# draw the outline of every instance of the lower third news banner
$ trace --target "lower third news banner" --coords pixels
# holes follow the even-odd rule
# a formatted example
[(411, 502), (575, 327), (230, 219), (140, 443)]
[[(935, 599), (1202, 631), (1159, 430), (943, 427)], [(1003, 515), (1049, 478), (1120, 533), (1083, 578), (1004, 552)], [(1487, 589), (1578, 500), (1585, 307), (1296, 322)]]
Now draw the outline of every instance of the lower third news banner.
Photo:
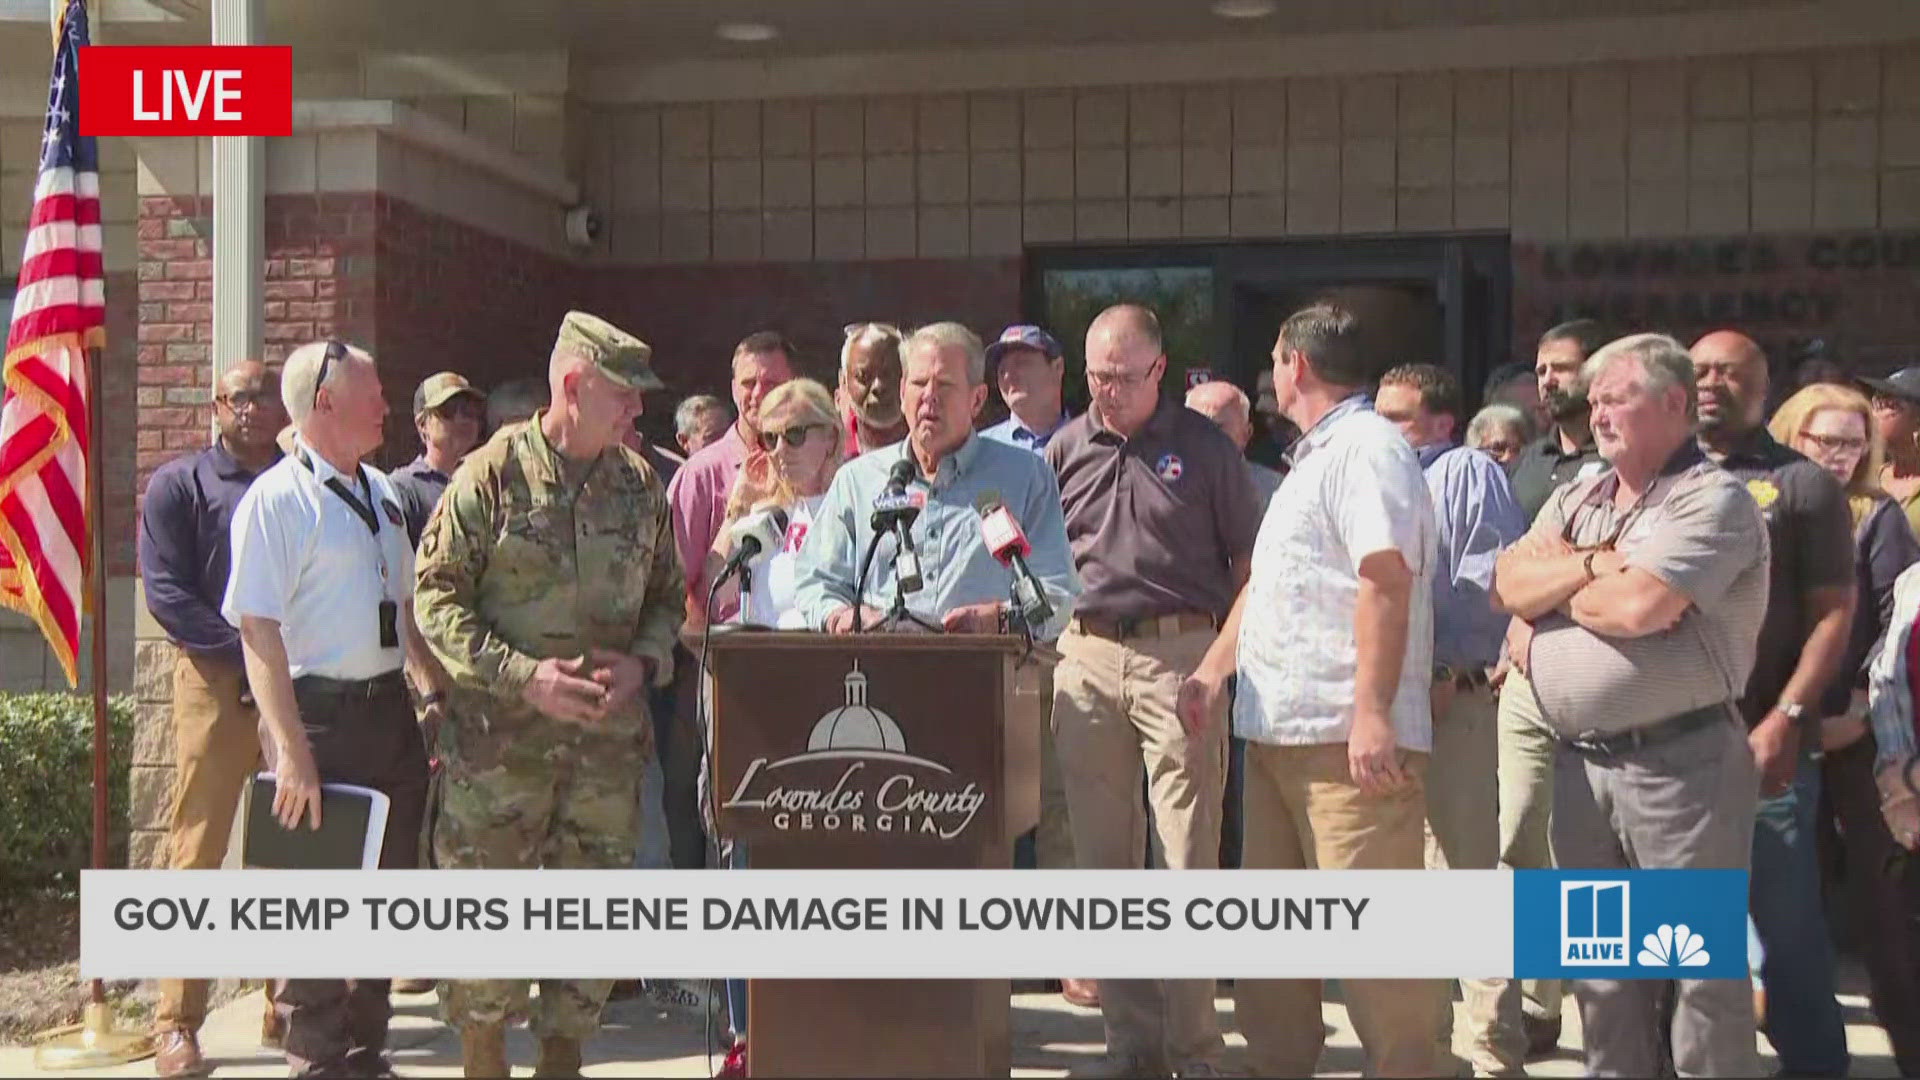
[(82, 872), (81, 975), (90, 978), (320, 978), (401, 976), (427, 970), (440, 977), (1043, 978), (1063, 970), (1103, 978), (1427, 977), (1745, 978), (1746, 873), (1738, 871), (1549, 872), (1463, 871), (755, 871), (681, 874), (652, 871), (98, 871)]

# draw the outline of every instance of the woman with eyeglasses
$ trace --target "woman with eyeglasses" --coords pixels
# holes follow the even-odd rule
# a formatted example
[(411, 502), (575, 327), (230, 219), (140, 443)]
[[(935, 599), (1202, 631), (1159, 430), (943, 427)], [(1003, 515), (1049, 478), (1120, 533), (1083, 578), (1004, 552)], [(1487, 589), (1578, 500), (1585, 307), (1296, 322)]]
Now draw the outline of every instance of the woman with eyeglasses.
[(1836, 827), (1843, 851), (1846, 898), (1870, 976), (1873, 1003), (1905, 1076), (1920, 1068), (1920, 970), (1912, 963), (1911, 899), (1904, 875), (1889, 869), (1899, 849), (1881, 812), (1874, 771), (1876, 744), (1866, 718), (1867, 666), (1887, 635), (1898, 576), (1920, 558), (1920, 548), (1901, 505), (1879, 486), (1884, 448), (1873, 405), (1859, 391), (1833, 384), (1814, 384), (1800, 390), (1782, 404), (1768, 427), (1774, 438), (1829, 470), (1844, 486), (1853, 512), (1858, 598), (1855, 620), (1843, 666), (1822, 703), (1823, 824)]
[[(747, 565), (752, 577), (748, 593), (739, 605), (740, 623), (785, 629), (804, 629), (806, 625), (795, 605), (795, 559), (844, 455), (845, 440), (832, 392), (815, 380), (798, 378), (771, 390), (760, 405), (759, 451), (739, 473), (729, 498), (718, 540), (709, 557), (707, 580), (715, 579), (732, 553), (732, 525), (748, 514), (778, 506), (789, 515), (785, 540), (775, 552), (764, 553)], [(745, 1076), (746, 981), (726, 980), (726, 995), (733, 1043), (719, 1076)], [(722, 840), (726, 867), (745, 868), (748, 859), (744, 843)], [(739, 588), (737, 578), (723, 586), (716, 609), (729, 607)]]

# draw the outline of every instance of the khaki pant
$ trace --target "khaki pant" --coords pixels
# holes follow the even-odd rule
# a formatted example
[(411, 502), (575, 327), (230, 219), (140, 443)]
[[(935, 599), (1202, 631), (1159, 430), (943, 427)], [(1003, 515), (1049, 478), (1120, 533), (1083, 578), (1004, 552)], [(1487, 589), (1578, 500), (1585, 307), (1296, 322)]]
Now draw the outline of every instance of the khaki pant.
[[(1065, 783), (1051, 720), (1041, 725), (1040, 736), (1041, 785), (1039, 818), (1034, 839), (1035, 866), (1039, 869), (1069, 869), (1075, 866), (1074, 850)], [(1043, 675), (1040, 690), (1042, 701), (1050, 704), (1053, 698), (1054, 673), (1048, 669)]]
[[(167, 865), (171, 869), (210, 869), (222, 866), (241, 793), (260, 761), (257, 709), (240, 701), (245, 679), (239, 664), (181, 652), (174, 668), (172, 714), (174, 728), (176, 777), (169, 829)], [(209, 994), (208, 980), (160, 980), (160, 999), (155, 1020), (156, 1030), (182, 1029), (197, 1032), (206, 1018)]]
[[(1426, 779), (1427, 819), (1425, 862), (1428, 869), (1490, 870), (1498, 865), (1500, 844), (1496, 699), (1488, 686), (1443, 691), (1436, 699), (1431, 760)], [(1471, 1042), (1464, 1055), (1479, 1075), (1523, 1075), (1524, 1049), (1503, 1044), (1499, 1037), (1498, 1008), (1509, 979), (1460, 979)], [(1446, 1063), (1453, 1052), (1453, 1013), (1449, 1007), (1441, 1018), (1439, 1060)]]
[[(1133, 869), (1141, 866), (1148, 816), (1141, 802), (1141, 773), (1146, 772), (1155, 825), (1170, 869), (1217, 869), (1226, 753), (1225, 715), (1217, 715), (1199, 740), (1189, 739), (1175, 713), (1178, 688), (1197, 665), (1215, 636), (1210, 630), (1116, 642), (1069, 629), (1058, 644), (1064, 658), (1056, 669), (1052, 723), (1067, 799), (1074, 854), (1080, 868)], [(1100, 980), (1100, 993), (1109, 1053), (1175, 1066), (1217, 1062), (1224, 1050), (1213, 1003), (1214, 980)]]
[[(1545, 726), (1531, 684), (1523, 673), (1513, 669), (1507, 676), (1499, 696), (1497, 728), (1498, 752), (1500, 869), (1550, 869), (1555, 866), (1549, 830), (1553, 800), (1554, 743)], [(1502, 995), (1494, 1037), (1503, 1059), (1526, 1052), (1527, 1038), (1521, 1018), (1552, 1021), (1560, 1018), (1564, 986), (1560, 980), (1520, 980), (1510, 983)]]
[[(1280, 746), (1248, 742), (1244, 778), (1245, 843), (1243, 869), (1422, 869), (1427, 755), (1407, 753), (1408, 789), (1386, 797), (1365, 796), (1350, 779), (1346, 745)], [(1441, 980), (1342, 980), (1343, 997), (1367, 1058), (1366, 1075), (1384, 1077), (1426, 1077), (1437, 1073), (1434, 1026), (1448, 1002)], [(1253, 1076), (1312, 1076), (1323, 1050), (1322, 981), (1312, 979), (1242, 980), (1235, 982), (1236, 1021), (1247, 1043)]]

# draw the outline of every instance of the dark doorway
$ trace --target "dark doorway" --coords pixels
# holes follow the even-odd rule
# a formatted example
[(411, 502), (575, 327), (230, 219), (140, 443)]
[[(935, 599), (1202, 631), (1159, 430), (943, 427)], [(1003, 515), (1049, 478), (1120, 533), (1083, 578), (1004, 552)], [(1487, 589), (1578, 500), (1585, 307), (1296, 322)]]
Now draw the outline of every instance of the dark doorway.
[(1024, 284), (1027, 318), (1051, 329), (1068, 353), (1067, 399), (1076, 410), (1085, 404), (1083, 353), (1085, 326), (1105, 305), (1126, 300), (1146, 303), (1159, 313), (1167, 341), (1169, 370), (1162, 392), (1179, 395), (1192, 379), (1230, 379), (1254, 396), (1281, 322), (1294, 311), (1323, 299), (1352, 306), (1371, 329), (1369, 347), (1382, 371), (1399, 363), (1434, 362), (1460, 376), (1469, 407), (1476, 407), (1486, 372), (1506, 361), (1510, 330), (1510, 241), (1504, 233), (1420, 237), (1340, 237), (1253, 243), (1182, 243), (1145, 246), (1039, 247), (1028, 249)]

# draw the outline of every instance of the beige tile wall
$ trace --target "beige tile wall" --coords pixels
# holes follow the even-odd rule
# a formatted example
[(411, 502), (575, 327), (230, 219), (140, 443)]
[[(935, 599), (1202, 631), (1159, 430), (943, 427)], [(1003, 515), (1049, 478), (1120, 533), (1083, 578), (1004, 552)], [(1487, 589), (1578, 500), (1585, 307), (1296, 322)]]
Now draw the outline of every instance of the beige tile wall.
[[(25, 243), (25, 235), (38, 169), (42, 122), (36, 118), (0, 120), (0, 267), (9, 279), (16, 275)], [(134, 151), (128, 139), (100, 138), (103, 251), (106, 271), (131, 271), (137, 264), (135, 173)], [(12, 279), (5, 286), (11, 292)]]
[(1666, 62), (1175, 86), (671, 105), (597, 111), (586, 193), (608, 216), (607, 258), (624, 263), (1010, 255), (1030, 243), (1491, 229), (1535, 239), (1722, 234), (1799, 229), (1920, 226), (1920, 43), (1893, 47)]

